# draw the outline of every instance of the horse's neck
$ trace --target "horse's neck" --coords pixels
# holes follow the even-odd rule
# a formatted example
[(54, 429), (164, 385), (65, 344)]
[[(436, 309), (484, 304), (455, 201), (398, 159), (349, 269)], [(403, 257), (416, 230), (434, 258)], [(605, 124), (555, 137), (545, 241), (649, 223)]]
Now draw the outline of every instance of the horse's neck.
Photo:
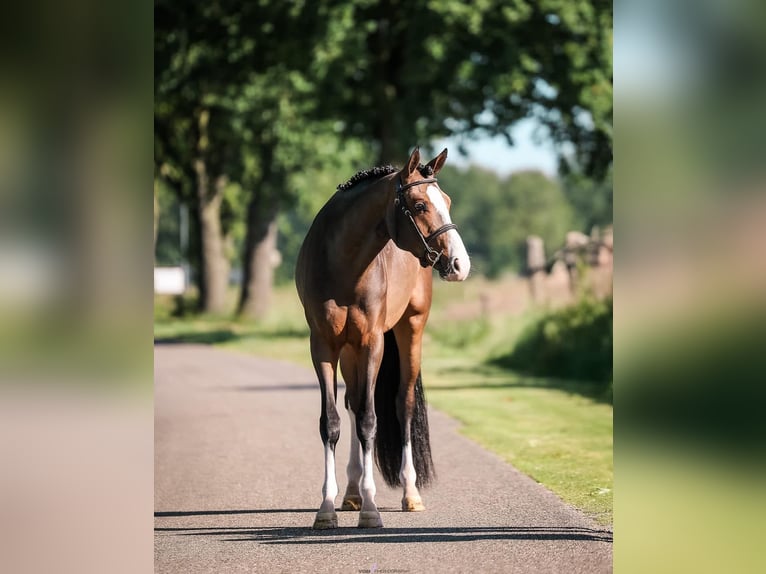
[(336, 228), (337, 233), (334, 238), (334, 248), (339, 253), (345, 253), (347, 261), (356, 260), (361, 265), (369, 264), (390, 240), (389, 227), (386, 220), (390, 217), (394, 194), (387, 180), (372, 185), (385, 186), (381, 189), (368, 188), (360, 190), (351, 190), (351, 194), (346, 198), (347, 202), (341, 225)]

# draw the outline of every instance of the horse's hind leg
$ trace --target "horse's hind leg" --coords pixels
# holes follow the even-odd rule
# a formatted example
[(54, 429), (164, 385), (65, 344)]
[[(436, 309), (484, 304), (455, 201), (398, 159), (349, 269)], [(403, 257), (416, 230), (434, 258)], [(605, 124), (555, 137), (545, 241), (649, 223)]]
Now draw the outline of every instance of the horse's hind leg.
[(344, 347), (340, 354), (340, 369), (346, 385), (345, 398), (345, 403), (349, 417), (351, 430), (349, 461), (347, 467), (347, 487), (343, 499), (341, 510), (350, 510), (357, 511), (361, 509), (361, 500), (360, 484), (363, 472), (363, 463), (361, 445), (358, 437), (356, 419), (354, 408), (358, 409), (359, 401), (359, 386), (357, 380), (357, 373), (354, 352), (348, 347)]
[(336, 370), (338, 358), (328, 345), (312, 334), (311, 341), (311, 349), (312, 359), (319, 381), (322, 400), (320, 422), (320, 434), (324, 445), (325, 467), (324, 483), (322, 489), (323, 501), (316, 516), (313, 528), (320, 529), (337, 528), (337, 515), (335, 511), (335, 499), (338, 493), (335, 465), (335, 449), (340, 433), (340, 421), (336, 406), (336, 395), (337, 389)]
[(416, 485), (417, 476), (413, 458), (413, 447), (412, 424), (415, 402), (415, 385), (421, 369), (421, 356), (422, 334), (426, 318), (423, 314), (406, 318), (393, 329), (400, 352), (400, 384), (397, 396), (397, 414), (402, 432), (402, 460), (399, 476), (403, 488), (402, 509), (406, 511), (423, 511), (425, 508)]
[(374, 463), (373, 459), (375, 434), (377, 421), (374, 407), (375, 385), (383, 354), (383, 336), (382, 332), (377, 335), (370, 334), (368, 344), (360, 349), (357, 358), (357, 378), (359, 389), (363, 391), (357, 412), (357, 431), (362, 449), (363, 466), (361, 484), (361, 492), (362, 502), (358, 525), (361, 528), (372, 528), (384, 526), (375, 502), (376, 489), (373, 476)]
[(351, 427), (351, 435), (349, 461), (347, 467), (347, 474), (348, 482), (341, 509), (344, 510), (360, 510), (362, 501), (360, 490), (360, 483), (363, 472), (363, 462), (361, 445), (358, 436), (356, 426), (356, 416), (349, 406), (348, 411)]

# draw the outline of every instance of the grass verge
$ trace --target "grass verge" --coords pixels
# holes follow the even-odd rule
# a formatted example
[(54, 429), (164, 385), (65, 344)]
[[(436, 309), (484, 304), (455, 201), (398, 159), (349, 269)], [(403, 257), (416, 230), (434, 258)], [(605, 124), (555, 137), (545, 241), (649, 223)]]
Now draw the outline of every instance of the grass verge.
[(613, 465), (612, 458), (612, 406), (587, 396), (595, 389), (592, 385), (582, 384), (578, 390), (557, 380), (523, 377), (496, 367), (477, 365), (470, 357), (442, 359), (426, 356), (424, 378), (428, 399), (433, 406), (461, 422), (460, 432), (493, 452), (557, 494), (565, 501), (581, 509), (602, 524), (610, 524), (612, 520)]

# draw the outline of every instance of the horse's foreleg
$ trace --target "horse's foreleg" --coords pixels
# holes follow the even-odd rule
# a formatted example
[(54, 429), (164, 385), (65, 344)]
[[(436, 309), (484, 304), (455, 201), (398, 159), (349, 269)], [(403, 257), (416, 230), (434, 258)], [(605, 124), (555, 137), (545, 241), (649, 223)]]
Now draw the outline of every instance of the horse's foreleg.
[(312, 359), (319, 379), (322, 403), (320, 421), (320, 434), (324, 445), (325, 465), (324, 482), (322, 490), (323, 501), (316, 516), (313, 528), (318, 529), (337, 528), (337, 516), (335, 510), (335, 499), (338, 493), (335, 465), (335, 449), (340, 433), (340, 421), (336, 406), (336, 372), (337, 358), (312, 338)]
[(382, 521), (374, 499), (376, 494), (376, 489), (373, 476), (374, 460), (373, 461), (374, 443), (377, 423), (374, 402), (376, 377), (381, 364), (384, 347), (383, 333), (378, 336), (371, 336), (369, 346), (362, 349), (358, 365), (361, 370), (358, 379), (364, 385), (365, 390), (357, 417), (357, 430), (362, 449), (362, 468), (361, 491), (362, 503), (358, 526), (362, 528), (383, 527)]
[(415, 384), (421, 368), (421, 356), (422, 330), (424, 326), (419, 323), (426, 321), (420, 317), (412, 317), (407, 319), (395, 329), (397, 344), (400, 350), (400, 384), (397, 396), (397, 415), (402, 433), (402, 460), (399, 476), (403, 488), (402, 509), (406, 511), (423, 511), (425, 508), (416, 485), (417, 475), (413, 460), (412, 437), (412, 423), (415, 401)]
[(349, 406), (348, 411), (351, 427), (351, 435), (349, 461), (347, 467), (347, 474), (348, 482), (341, 509), (344, 510), (360, 510), (362, 501), (360, 491), (360, 483), (363, 472), (363, 457), (360, 443), (357, 432), (356, 417), (352, 409)]

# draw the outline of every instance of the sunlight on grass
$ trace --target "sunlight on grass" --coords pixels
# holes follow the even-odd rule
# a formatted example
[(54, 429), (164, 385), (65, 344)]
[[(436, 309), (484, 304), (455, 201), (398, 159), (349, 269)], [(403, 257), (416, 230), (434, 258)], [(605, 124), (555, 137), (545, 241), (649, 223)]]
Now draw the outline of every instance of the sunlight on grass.
[(450, 304), (478, 297), (487, 288), (503, 289), (501, 285), (477, 282), (462, 284), (455, 290), (452, 285), (435, 284), (434, 307), (424, 342), (423, 359), (424, 382), (428, 399), (433, 406), (461, 422), (460, 432), (490, 450), (554, 492), (567, 502), (583, 510), (600, 523), (609, 525), (612, 521), (613, 477), (612, 445), (612, 406), (606, 402), (601, 386), (593, 383), (521, 376), (511, 371), (489, 364), (489, 360), (508, 352), (526, 325), (541, 315), (540, 310), (513, 317), (495, 314), (459, 320), (449, 315)]
[[(178, 342), (216, 345), (233, 351), (264, 356), (280, 360), (288, 361), (311, 367), (308, 339), (309, 333), (295, 289), (290, 286), (284, 286), (274, 290), (272, 309), (262, 321), (257, 322), (246, 319), (237, 320), (231, 317), (193, 316), (173, 319), (166, 309), (157, 309), (158, 305), (169, 306), (173, 303), (167, 300), (156, 303), (154, 336), (157, 342)], [(230, 295), (233, 301), (236, 294), (232, 291)]]
[(555, 492), (565, 501), (585, 511), (600, 522), (606, 524), (611, 522), (613, 478), (612, 451), (612, 405), (596, 403), (591, 399), (559, 389), (535, 386), (512, 375), (490, 375), (479, 373), (469, 378), (427, 366), (424, 374), (427, 396), (432, 405), (462, 422), (460, 432), (491, 450), (526, 474)]

